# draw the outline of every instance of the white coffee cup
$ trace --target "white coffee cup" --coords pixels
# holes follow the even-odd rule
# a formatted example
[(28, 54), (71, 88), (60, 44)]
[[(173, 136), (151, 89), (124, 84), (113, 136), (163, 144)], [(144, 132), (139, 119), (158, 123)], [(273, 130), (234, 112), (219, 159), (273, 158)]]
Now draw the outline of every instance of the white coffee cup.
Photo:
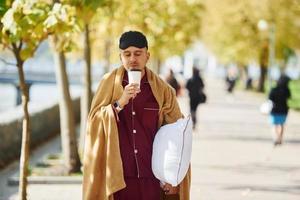
[(139, 70), (135, 70), (135, 69), (133, 70), (128, 70), (128, 78), (129, 84), (134, 83), (138, 84), (140, 89), (141, 74), (141, 71)]

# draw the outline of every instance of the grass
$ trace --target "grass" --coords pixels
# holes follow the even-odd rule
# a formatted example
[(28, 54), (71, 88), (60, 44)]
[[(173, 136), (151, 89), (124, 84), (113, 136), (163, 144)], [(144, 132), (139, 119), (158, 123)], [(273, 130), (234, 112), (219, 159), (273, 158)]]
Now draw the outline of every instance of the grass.
[(52, 160), (56, 160), (61, 158), (61, 155), (57, 154), (49, 154), (47, 157), (47, 159)]
[(294, 80), (290, 82), (289, 87), (291, 91), (291, 98), (288, 103), (290, 107), (290, 108), (298, 110), (300, 110), (300, 80)]
[(60, 153), (56, 154), (51, 154), (47, 155), (45, 159), (39, 162), (35, 165), (31, 167), (30, 171), (30, 175), (33, 176), (81, 176), (82, 174), (82, 172), (80, 172), (68, 174), (64, 165), (63, 164), (62, 159), (62, 154)]
[(73, 173), (72, 172), (70, 176), (82, 176), (83, 174), (81, 171), (79, 172)]

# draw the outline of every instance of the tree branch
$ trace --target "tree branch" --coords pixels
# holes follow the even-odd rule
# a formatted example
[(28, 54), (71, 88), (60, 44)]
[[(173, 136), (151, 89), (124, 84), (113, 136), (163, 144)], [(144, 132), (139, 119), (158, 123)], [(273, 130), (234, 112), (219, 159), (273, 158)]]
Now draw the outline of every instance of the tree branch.
[(4, 64), (9, 65), (16, 66), (16, 64), (8, 62), (4, 59), (2, 58), (0, 58), (0, 62), (1, 60)]
[(21, 64), (22, 65), (23, 62), (20, 56), (20, 49), (19, 49), (22, 45), (21, 43), (19, 47), (18, 48), (16, 43), (12, 43), (13, 51), (14, 54), (17, 61), (16, 67), (17, 66), (18, 68)]
[(22, 40), (21, 40), (18, 47), (18, 51), (21, 51), (23, 43)]

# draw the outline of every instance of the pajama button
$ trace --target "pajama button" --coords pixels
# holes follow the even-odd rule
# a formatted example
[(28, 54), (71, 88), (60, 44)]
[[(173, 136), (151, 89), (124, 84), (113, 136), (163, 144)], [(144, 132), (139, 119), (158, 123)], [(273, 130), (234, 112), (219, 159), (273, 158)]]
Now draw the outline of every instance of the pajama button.
[(137, 148), (136, 150), (135, 148), (134, 153), (137, 154), (138, 152)]
[(137, 130), (133, 129), (133, 133), (136, 133), (136, 131)]

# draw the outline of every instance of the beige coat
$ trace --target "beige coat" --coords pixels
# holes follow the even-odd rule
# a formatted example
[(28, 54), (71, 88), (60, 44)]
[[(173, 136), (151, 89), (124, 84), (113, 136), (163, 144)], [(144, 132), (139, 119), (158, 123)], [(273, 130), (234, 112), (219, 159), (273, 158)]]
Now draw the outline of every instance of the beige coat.
[[(121, 97), (123, 91), (122, 82), (125, 69), (122, 65), (121, 67), (104, 76), (94, 97), (91, 108), (88, 120), (87, 131), (84, 153), (83, 189), (83, 200), (113, 200), (113, 193), (114, 193), (126, 187), (123, 175), (122, 162), (120, 153), (117, 123), (114, 114), (111, 104)], [(176, 122), (182, 115), (177, 102), (174, 90), (169, 86), (150, 70), (146, 68), (147, 77), (153, 93), (159, 105), (159, 127), (165, 124)], [(187, 175), (180, 185), (180, 200), (189, 200), (190, 178), (190, 169)]]

